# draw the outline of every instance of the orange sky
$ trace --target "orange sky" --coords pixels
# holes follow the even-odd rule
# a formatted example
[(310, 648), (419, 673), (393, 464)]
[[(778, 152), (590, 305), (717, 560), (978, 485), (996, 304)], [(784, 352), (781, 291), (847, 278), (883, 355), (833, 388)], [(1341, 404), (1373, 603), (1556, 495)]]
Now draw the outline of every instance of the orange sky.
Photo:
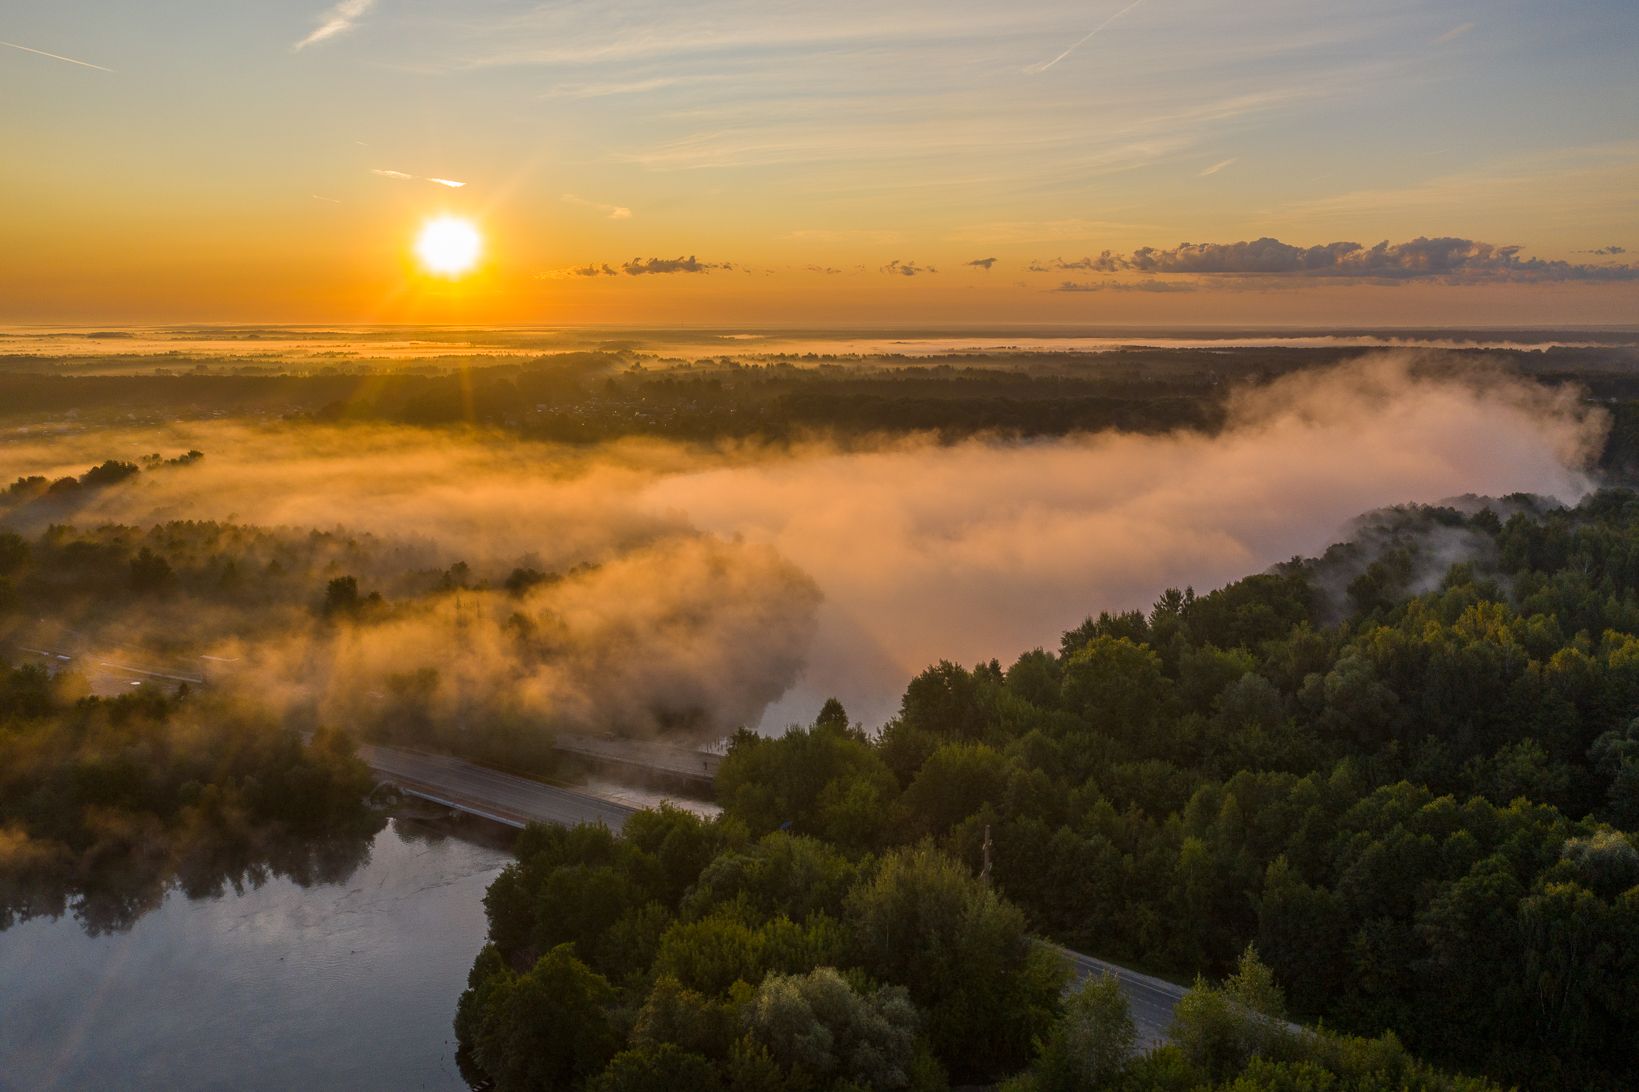
[[(1480, 324), (1634, 322), (1639, 278), (1626, 247), (1639, 244), (1639, 84), (1628, 47), (1639, 38), (1639, 8), (1610, 0), (1563, 3), (1348, 4), (1331, 0), (1157, 0), (1136, 6), (1044, 0), (998, 9), (968, 1), (769, 6), (744, 0), (617, 0), (595, 5), (439, 0), (288, 0), (246, 7), (172, 0), (159, 20), (136, 7), (58, 0), (9, 7), (0, 34), (0, 322), (272, 321), (821, 324), (928, 322)], [(457, 283), (427, 277), (410, 258), (419, 225), (446, 211), (473, 218), (487, 238), (482, 269)], [(1394, 247), (1366, 265), (1369, 248), (1385, 239)]]

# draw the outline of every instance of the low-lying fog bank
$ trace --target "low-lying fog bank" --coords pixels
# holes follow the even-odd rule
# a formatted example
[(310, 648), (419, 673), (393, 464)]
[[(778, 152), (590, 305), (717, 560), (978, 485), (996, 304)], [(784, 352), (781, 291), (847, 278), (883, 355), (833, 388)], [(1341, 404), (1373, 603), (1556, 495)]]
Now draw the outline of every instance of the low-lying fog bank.
[[(600, 729), (718, 734), (744, 720), (772, 729), (812, 717), (824, 696), (839, 696), (854, 717), (874, 725), (892, 713), (907, 678), (934, 660), (1009, 659), (1099, 611), (1147, 606), (1168, 585), (1206, 588), (1329, 544), (1352, 517), (1376, 507), (1464, 494), (1540, 493), (1573, 502), (1593, 486), (1585, 471), (1604, 440), (1605, 417), (1568, 394), (1488, 370), (1419, 370), (1408, 353), (1373, 353), (1343, 367), (1303, 372), (1233, 396), (1228, 426), (1218, 434), (1100, 434), (1027, 442), (901, 438), (870, 446), (691, 446), (644, 439), (583, 448), (523, 443), (502, 435), (377, 426), (186, 424), (131, 433), (97, 430), (8, 443), (7, 471), (58, 478), (104, 460), (194, 448), (207, 454), (195, 464), (148, 471), (115, 486), (16, 505), (5, 518), (12, 527), (199, 519), (371, 533), (402, 546), (432, 569), (465, 561), (472, 583), (341, 635), (311, 627), (237, 643), (228, 626), (205, 627), (217, 652), (240, 656), (259, 693), (339, 717), (394, 678), (432, 669), (440, 679), (423, 697), (439, 717), (473, 716), (472, 695), (494, 691), (479, 707)], [(514, 595), (499, 586), (518, 567), (561, 577)], [(363, 558), (359, 586), (381, 579)], [(142, 619), (113, 619), (135, 633)]]

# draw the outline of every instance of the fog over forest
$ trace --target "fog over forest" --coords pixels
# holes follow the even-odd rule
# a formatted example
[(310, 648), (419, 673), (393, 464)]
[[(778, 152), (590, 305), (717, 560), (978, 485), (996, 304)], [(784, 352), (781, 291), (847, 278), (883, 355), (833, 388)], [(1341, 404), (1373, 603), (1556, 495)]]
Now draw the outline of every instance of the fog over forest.
[[(470, 586), (419, 597), (382, 619), (336, 632), (314, 626), (307, 601), (256, 621), (196, 614), (178, 622), (146, 605), (134, 616), (96, 619), (111, 640), (140, 640), (158, 626), (179, 624), (213, 655), (239, 658), (239, 682), (344, 724), (393, 679), (433, 670), (439, 681), (421, 695), (439, 718), (484, 714), (635, 734), (680, 730), (713, 737), (746, 722), (770, 731), (808, 720), (827, 695), (840, 698), (854, 717), (875, 726), (892, 712), (905, 679), (939, 658), (972, 662), (1051, 642), (1090, 612), (1145, 607), (1167, 586), (1209, 587), (1334, 542), (1356, 515), (1386, 505), (1528, 491), (1572, 503), (1585, 493), (1609, 422), (1568, 387), (1545, 387), (1479, 361), (1435, 367), (1411, 351), (1382, 351), (1234, 391), (1221, 431), (1105, 432), (1030, 439), (904, 435), (865, 442), (624, 439), (579, 446), (519, 441), (480, 429), (434, 430), (394, 424), (180, 422), (156, 428), (29, 431), (8, 442), (9, 470), (54, 479), (110, 458), (193, 448), (208, 453), (198, 464), (148, 472), (116, 486), (11, 511), (9, 525), (36, 533), (47, 525), (219, 520), (254, 526), (363, 532), (380, 540), (344, 571), (392, 599), (393, 572), (466, 564)], [(498, 586), (517, 567), (558, 577), (509, 595)], [(691, 709), (682, 719), (653, 711)]]

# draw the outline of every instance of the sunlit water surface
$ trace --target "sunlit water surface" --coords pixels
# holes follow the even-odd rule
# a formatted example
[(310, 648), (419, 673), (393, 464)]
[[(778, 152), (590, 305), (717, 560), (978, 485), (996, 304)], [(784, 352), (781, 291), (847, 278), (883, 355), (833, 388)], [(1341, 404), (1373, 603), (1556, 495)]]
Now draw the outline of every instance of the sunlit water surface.
[(425, 841), (426, 827), (395, 822), (376, 837), (367, 861), (343, 883), (306, 888), (280, 878), (254, 890), (194, 903), (176, 892), (126, 933), (89, 938), (70, 918), (29, 921), (0, 933), (0, 1090), (52, 1089), (464, 1089), (453, 1056), (453, 1009), (486, 930), (481, 895), (508, 858), (503, 850), (454, 838)]

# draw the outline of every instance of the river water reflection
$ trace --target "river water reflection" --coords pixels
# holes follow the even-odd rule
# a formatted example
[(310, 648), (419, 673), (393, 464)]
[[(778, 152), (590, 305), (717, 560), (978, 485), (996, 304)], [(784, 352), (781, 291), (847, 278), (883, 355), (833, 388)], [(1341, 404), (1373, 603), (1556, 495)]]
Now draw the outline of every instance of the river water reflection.
[(92, 937), (70, 918), (27, 921), (0, 933), (0, 1090), (91, 1089), (464, 1089), (454, 1061), (452, 1021), (456, 1000), (486, 931), (481, 895), (510, 857), (500, 846), (460, 835), (480, 831), (395, 819), (374, 838), (367, 861), (341, 883), (304, 888), (280, 878), (255, 889), (195, 902), (175, 892), (125, 933)]

